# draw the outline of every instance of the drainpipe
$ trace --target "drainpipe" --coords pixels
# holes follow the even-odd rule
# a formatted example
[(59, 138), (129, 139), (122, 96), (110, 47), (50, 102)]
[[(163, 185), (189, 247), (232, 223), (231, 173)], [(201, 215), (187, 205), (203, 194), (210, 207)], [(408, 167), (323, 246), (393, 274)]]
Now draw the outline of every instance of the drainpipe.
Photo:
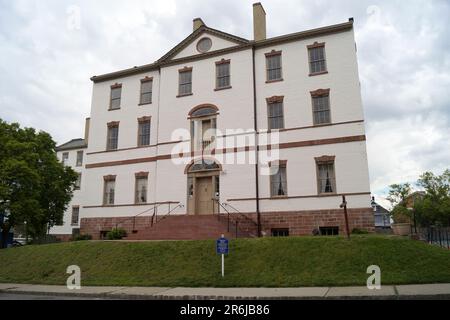
[(257, 231), (258, 237), (261, 237), (261, 220), (259, 194), (259, 142), (257, 118), (257, 106), (256, 87), (256, 83), (255, 60), (255, 48), (256, 47), (252, 46), (252, 55), (253, 77), (253, 87), (254, 109), (254, 120), (255, 142), (256, 161), (255, 165), (256, 195), (256, 202), (257, 224)]

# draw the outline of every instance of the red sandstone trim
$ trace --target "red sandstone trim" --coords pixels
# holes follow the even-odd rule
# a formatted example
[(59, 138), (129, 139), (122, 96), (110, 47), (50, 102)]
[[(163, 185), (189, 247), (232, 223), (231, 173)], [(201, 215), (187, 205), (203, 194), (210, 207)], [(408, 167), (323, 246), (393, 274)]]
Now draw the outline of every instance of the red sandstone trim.
[[(358, 136), (354, 136), (334, 138), (315, 140), (292, 142), (286, 143), (282, 143), (277, 147), (280, 149), (294, 148), (301, 147), (313, 146), (344, 143), (366, 141), (366, 135), (360, 135)], [(166, 154), (168, 155), (163, 155), (145, 158), (133, 159), (116, 161), (88, 164), (84, 167), (87, 169), (105, 167), (117, 166), (140, 163), (153, 162), (162, 160), (166, 160), (174, 158), (179, 158), (181, 155), (176, 155)], [(254, 147), (243, 147), (239, 148), (233, 148), (214, 150), (210, 154), (229, 153), (234, 153), (242, 151), (247, 151), (254, 150)], [(264, 146), (259, 146), (258, 149), (259, 151), (264, 150), (270, 150), (273, 148), (272, 145), (268, 145)], [(193, 157), (197, 153), (191, 152), (189, 156)]]

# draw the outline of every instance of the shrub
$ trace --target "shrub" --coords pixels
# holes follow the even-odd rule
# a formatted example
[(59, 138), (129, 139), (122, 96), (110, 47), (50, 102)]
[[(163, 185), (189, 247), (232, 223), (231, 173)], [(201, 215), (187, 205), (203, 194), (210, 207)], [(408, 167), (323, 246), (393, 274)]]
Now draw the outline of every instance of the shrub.
[(365, 230), (362, 230), (358, 228), (354, 228), (351, 233), (351, 234), (358, 235), (362, 235), (369, 234), (369, 232)]
[(34, 245), (49, 244), (58, 243), (62, 241), (55, 236), (53, 235), (44, 235), (35, 238), (30, 241), (30, 244)]
[(80, 235), (75, 235), (72, 239), (72, 241), (83, 241), (92, 240), (92, 236), (88, 234), (78, 234)]
[(410, 223), (411, 219), (411, 212), (405, 207), (401, 205), (396, 205), (391, 212), (391, 215), (394, 221), (394, 223)]
[(121, 228), (115, 228), (108, 232), (107, 235), (107, 239), (110, 240), (120, 240), (127, 235), (125, 230)]

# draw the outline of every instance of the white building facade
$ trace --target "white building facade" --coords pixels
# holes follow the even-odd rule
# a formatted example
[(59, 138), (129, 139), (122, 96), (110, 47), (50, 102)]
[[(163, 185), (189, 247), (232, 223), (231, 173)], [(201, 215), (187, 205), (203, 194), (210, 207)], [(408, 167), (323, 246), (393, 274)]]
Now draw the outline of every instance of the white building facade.
[(79, 203), (80, 229), (98, 239), (114, 226), (122, 226), (137, 239), (146, 239), (143, 232), (150, 216), (157, 215), (183, 216), (187, 219), (197, 216), (217, 215), (229, 211), (237, 212), (254, 221), (262, 235), (309, 235), (313, 233), (336, 234), (345, 232), (344, 214), (340, 207), (342, 196), (346, 196), (351, 228), (373, 230), (374, 225), (371, 204), (365, 130), (352, 19), (342, 24), (266, 39), (265, 14), (262, 4), (254, 4), (255, 40), (247, 40), (207, 27), (201, 19), (195, 19), (193, 33), (155, 63), (94, 77), (90, 123), (87, 127), (88, 141), (84, 158), (80, 196), (76, 195), (73, 201)]

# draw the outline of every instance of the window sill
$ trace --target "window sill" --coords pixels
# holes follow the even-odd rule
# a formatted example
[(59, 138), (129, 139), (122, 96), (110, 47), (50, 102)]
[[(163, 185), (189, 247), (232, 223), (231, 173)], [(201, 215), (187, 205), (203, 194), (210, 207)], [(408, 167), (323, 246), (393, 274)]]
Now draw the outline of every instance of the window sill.
[(315, 76), (321, 75), (328, 74), (328, 71), (321, 71), (323, 72), (311, 73), (309, 75), (310, 77)]
[(227, 87), (215, 88), (214, 91), (220, 91), (230, 89), (233, 87), (231, 86), (225, 86)]
[(79, 227), (79, 223), (72, 223), (71, 226), (74, 227)]
[(139, 103), (138, 106), (150, 105), (153, 103), (151, 102), (147, 103)]
[(270, 199), (277, 200), (285, 199), (289, 199), (290, 198), (286, 195), (284, 196), (271, 196)]
[(268, 84), (270, 83), (281, 82), (285, 80), (282, 78), (280, 79), (268, 80), (264, 83)]
[(177, 95), (176, 98), (180, 98), (184, 97), (191, 96), (194, 94), (192, 93), (188, 93), (190, 94)]
[(114, 111), (122, 109), (120, 107), (118, 108), (109, 108), (108, 111)]
[(318, 196), (321, 197), (328, 197), (333, 196), (337, 196), (339, 195), (335, 192), (331, 192), (329, 193), (319, 193)]
[(276, 132), (282, 132), (286, 130), (285, 128), (276, 128), (272, 129), (268, 129), (267, 132), (268, 134)]
[(313, 124), (313, 127), (317, 128), (324, 127), (328, 126), (332, 124), (331, 122), (326, 122), (328, 123)]

